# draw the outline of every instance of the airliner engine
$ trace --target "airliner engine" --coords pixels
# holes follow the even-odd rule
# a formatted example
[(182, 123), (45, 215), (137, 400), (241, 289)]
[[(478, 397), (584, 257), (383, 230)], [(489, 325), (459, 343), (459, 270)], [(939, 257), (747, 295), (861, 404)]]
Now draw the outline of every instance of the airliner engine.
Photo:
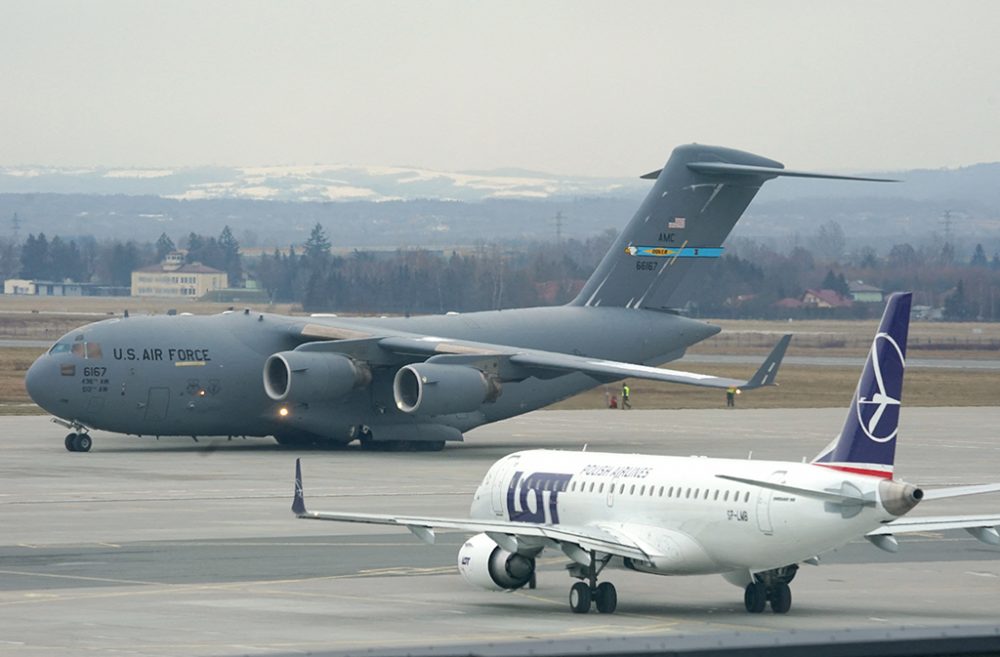
[(491, 590), (511, 590), (521, 588), (530, 582), (535, 570), (535, 557), (509, 552), (501, 548), (487, 534), (478, 534), (467, 540), (458, 553), (458, 568), (464, 579), (475, 586)]
[(475, 368), (459, 365), (444, 365), (429, 363), (417, 363), (404, 366), (396, 373), (393, 384), (393, 393), (397, 407), (405, 413), (431, 416), (475, 411), (484, 403), (495, 401), (501, 394), (501, 385), (497, 379)]
[(275, 401), (288, 401), (304, 403), (336, 399), (345, 395), (354, 389), (368, 385), (372, 377), (371, 371), (367, 365), (342, 354), (299, 351), (277, 352), (268, 358), (263, 369), (263, 380), (266, 394)]

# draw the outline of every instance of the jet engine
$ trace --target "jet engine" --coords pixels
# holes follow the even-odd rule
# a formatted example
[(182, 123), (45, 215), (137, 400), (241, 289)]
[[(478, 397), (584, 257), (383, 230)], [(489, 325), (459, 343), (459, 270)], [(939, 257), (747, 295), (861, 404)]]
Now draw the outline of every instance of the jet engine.
[(458, 553), (458, 568), (464, 579), (475, 586), (491, 590), (511, 590), (521, 588), (530, 582), (535, 570), (535, 557), (509, 552), (501, 548), (487, 534), (478, 534), (466, 541)]
[(497, 379), (473, 367), (427, 363), (417, 363), (402, 367), (396, 373), (393, 384), (393, 393), (397, 407), (405, 413), (431, 416), (475, 411), (482, 403), (495, 401), (501, 393), (501, 385)]
[(369, 366), (342, 354), (305, 351), (286, 351), (272, 354), (265, 363), (263, 371), (263, 380), (266, 394), (275, 401), (289, 401), (307, 403), (317, 401), (335, 399), (348, 393), (353, 389), (369, 385), (372, 377)]

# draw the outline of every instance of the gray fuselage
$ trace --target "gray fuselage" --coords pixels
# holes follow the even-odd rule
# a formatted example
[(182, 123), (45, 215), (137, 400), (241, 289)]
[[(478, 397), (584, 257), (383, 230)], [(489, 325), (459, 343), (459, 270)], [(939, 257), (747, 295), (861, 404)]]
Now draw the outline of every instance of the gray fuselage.
[(474, 411), (429, 417), (414, 416), (401, 412), (393, 401), (392, 380), (401, 365), (423, 360), (422, 356), (372, 367), (371, 383), (340, 397), (292, 408), (265, 395), (262, 368), (269, 356), (318, 339), (303, 334), (309, 325), (379, 336), (421, 335), (497, 344), (643, 364), (659, 364), (680, 357), (686, 348), (718, 332), (718, 327), (669, 313), (643, 310), (564, 306), (406, 318), (293, 317), (236, 310), (212, 316), (182, 315), (109, 319), (69, 332), (31, 366), (25, 382), (32, 399), (51, 414), (86, 427), (139, 435), (278, 435), (305, 432), (337, 443), (353, 439), (357, 427), (370, 427), (379, 439), (408, 439), (431, 425), (460, 432), (542, 407), (607, 381), (579, 373), (504, 382), (500, 396)]

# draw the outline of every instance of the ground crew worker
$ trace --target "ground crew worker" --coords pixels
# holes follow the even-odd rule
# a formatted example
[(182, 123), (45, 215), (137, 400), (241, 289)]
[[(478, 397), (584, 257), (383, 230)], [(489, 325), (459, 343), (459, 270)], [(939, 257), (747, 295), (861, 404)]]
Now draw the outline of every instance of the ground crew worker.
[(624, 410), (627, 409), (631, 409), (630, 398), (630, 389), (628, 385), (623, 383), (622, 392), (622, 404), (621, 408)]
[(727, 408), (731, 408), (735, 407), (735, 397), (737, 390), (735, 386), (729, 386), (726, 391), (726, 404)]

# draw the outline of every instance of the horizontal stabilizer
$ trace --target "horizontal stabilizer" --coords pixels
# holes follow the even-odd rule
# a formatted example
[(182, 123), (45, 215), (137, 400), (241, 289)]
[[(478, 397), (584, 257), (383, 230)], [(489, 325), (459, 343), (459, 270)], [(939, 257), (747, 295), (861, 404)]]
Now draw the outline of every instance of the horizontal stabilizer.
[(768, 481), (717, 474), (716, 477), (741, 483), (770, 489), (782, 492), (810, 497), (837, 504), (846, 504), (868, 506), (874, 505), (874, 501), (860, 496), (848, 495), (844, 493), (802, 488)]
[(923, 500), (929, 500), (944, 499), (963, 496), (1000, 492), (1000, 483), (961, 486), (936, 489), (924, 490)]
[(770, 177), (792, 177), (843, 180), (875, 182), (902, 182), (898, 180), (881, 178), (852, 176), (813, 172), (809, 172), (770, 167), (716, 162), (694, 162), (686, 164), (688, 168), (701, 174), (730, 175), (746, 175)]
[[(711, 175), (737, 175), (760, 176), (769, 178), (778, 177), (793, 177), (874, 182), (903, 182), (895, 179), (876, 178), (791, 170), (782, 168), (714, 162), (695, 162), (686, 164), (688, 168), (699, 173)], [(641, 179), (656, 180), (663, 170), (659, 169), (640, 176)]]

